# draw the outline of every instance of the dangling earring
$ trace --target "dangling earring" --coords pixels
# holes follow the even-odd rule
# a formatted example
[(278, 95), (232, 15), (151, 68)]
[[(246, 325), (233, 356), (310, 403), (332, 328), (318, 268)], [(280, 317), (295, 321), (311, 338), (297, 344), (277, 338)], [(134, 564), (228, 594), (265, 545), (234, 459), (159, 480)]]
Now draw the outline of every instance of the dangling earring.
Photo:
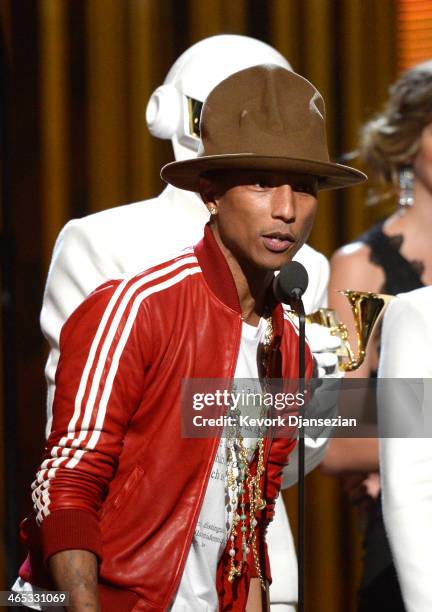
[(404, 167), (399, 170), (398, 180), (399, 184), (399, 206), (405, 208), (413, 206), (414, 202), (414, 173), (411, 167)]

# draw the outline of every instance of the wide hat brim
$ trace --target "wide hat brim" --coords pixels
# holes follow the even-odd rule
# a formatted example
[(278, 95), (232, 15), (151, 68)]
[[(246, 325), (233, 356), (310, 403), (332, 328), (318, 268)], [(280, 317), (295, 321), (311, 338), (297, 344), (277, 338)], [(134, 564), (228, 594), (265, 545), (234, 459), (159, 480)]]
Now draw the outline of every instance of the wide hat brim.
[(233, 170), (246, 170), (269, 171), (298, 174), (303, 174), (316, 177), (318, 181), (318, 190), (328, 190), (352, 186), (363, 182), (368, 178), (364, 173), (351, 167), (336, 163), (294, 158), (290, 158), (275, 156), (260, 156), (252, 153), (250, 154), (232, 154), (204, 156), (177, 162), (172, 162), (164, 166), (161, 171), (161, 177), (167, 182), (178, 188), (195, 192), (199, 192), (199, 183), (200, 177), (212, 171), (228, 169)]

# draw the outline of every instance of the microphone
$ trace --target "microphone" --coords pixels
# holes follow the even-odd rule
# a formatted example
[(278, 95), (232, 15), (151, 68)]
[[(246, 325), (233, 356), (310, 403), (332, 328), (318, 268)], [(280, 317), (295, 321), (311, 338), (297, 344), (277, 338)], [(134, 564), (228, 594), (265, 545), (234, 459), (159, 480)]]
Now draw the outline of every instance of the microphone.
[(308, 285), (308, 275), (304, 266), (300, 263), (296, 261), (291, 261), (281, 268), (279, 275), (276, 276), (273, 283), (273, 291), (276, 298), (279, 302), (288, 303), (293, 298), (298, 300), (306, 290)]
[[(296, 261), (291, 261), (284, 266), (273, 282), (274, 295), (279, 302), (286, 303), (291, 302), (298, 315), (299, 323), (298, 375), (299, 379), (299, 392), (304, 394), (305, 388), (305, 312), (301, 297), (308, 287), (308, 275), (304, 266)], [(304, 523), (305, 503), (305, 448), (304, 431), (300, 428), (298, 442), (298, 612), (304, 612), (304, 583), (305, 551), (305, 527)], [(304, 408), (299, 406), (299, 415), (304, 416)]]

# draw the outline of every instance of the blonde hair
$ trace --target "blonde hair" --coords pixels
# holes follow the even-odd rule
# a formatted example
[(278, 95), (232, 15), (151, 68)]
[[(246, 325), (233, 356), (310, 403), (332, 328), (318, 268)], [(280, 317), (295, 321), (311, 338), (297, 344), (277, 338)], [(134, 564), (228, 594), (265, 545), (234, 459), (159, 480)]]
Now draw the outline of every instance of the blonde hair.
[(395, 181), (400, 169), (405, 166), (410, 166), (419, 148), (420, 137), (423, 130), (428, 124), (432, 123), (432, 60), (418, 65), (402, 74), (398, 81), (389, 90), (390, 95), (382, 113), (374, 117), (362, 127), (360, 135), (360, 155), (368, 166), (380, 177), (389, 183)]

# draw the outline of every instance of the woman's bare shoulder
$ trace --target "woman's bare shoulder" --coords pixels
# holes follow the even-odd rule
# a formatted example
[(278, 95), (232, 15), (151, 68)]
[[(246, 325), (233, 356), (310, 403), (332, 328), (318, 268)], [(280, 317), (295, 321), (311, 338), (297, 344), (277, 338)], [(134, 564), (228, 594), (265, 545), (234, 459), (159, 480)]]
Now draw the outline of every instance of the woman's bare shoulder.
[(331, 273), (330, 284), (337, 282), (339, 285), (342, 281), (344, 286), (354, 286), (357, 290), (370, 291), (377, 291), (382, 285), (385, 279), (383, 270), (371, 260), (371, 250), (369, 246), (360, 242), (356, 242), (342, 246), (336, 251), (330, 259)]

